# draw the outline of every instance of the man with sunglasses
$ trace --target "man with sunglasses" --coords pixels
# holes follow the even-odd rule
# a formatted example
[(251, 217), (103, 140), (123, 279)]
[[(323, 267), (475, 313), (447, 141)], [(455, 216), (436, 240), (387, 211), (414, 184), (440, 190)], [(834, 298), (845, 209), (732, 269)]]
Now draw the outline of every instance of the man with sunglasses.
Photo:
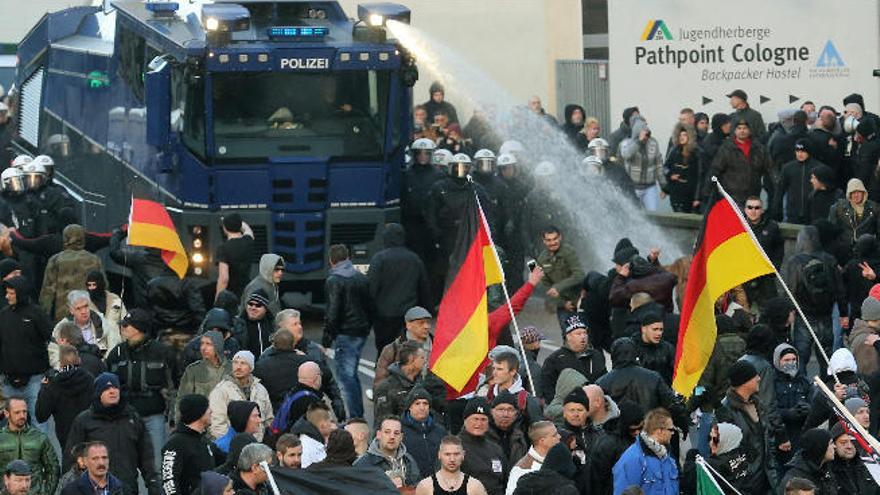
[(262, 290), (268, 300), (268, 306), (269, 310), (273, 315), (277, 315), (281, 309), (280, 297), (278, 288), (285, 270), (285, 260), (279, 255), (270, 253), (262, 254), (260, 259), (258, 275), (249, 282), (242, 292), (241, 308), (245, 309), (249, 296), (258, 290)]
[[(781, 267), (784, 255), (784, 241), (778, 223), (765, 214), (763, 201), (758, 196), (750, 196), (745, 200), (744, 213), (749, 225), (759, 243), (777, 269)], [(774, 275), (766, 275), (750, 281), (744, 285), (748, 299), (751, 305), (757, 305), (754, 311), (768, 300), (777, 295)]]
[(677, 463), (668, 449), (674, 434), (677, 430), (674, 426), (671, 414), (661, 407), (647, 412), (644, 423), (644, 428), (633, 443), (623, 454), (613, 468), (614, 493), (620, 493), (627, 488), (634, 485), (640, 486), (647, 494), (664, 494), (679, 493), (679, 480)]

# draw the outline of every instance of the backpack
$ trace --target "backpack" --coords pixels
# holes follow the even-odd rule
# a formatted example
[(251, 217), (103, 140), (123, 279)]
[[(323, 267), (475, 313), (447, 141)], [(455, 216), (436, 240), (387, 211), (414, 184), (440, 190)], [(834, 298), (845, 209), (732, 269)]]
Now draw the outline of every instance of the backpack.
[(290, 426), (288, 422), (289, 415), (292, 404), (301, 398), (307, 395), (314, 395), (311, 391), (305, 390), (300, 390), (294, 393), (288, 393), (285, 397), (283, 402), (273, 420), (270, 427), (271, 430), (274, 435), (278, 435), (287, 431)]
[(800, 298), (803, 302), (812, 306), (818, 309), (825, 309), (833, 305), (834, 300), (833, 291), (833, 279), (834, 275), (827, 263), (817, 257), (811, 256), (803, 268), (799, 293)]

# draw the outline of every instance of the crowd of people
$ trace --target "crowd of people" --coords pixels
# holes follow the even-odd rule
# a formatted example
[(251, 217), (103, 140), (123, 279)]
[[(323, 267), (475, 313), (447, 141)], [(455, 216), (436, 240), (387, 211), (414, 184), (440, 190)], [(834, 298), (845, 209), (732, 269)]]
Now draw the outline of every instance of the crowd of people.
[[(621, 238), (605, 266), (583, 269), (577, 235), (540, 190), (540, 177), (553, 163), (532, 164), (519, 142), (496, 142), (489, 127), (476, 121), (462, 129), (441, 85), (434, 84), (429, 101), (417, 108), (410, 163), (403, 176), (402, 221), (383, 226), (384, 249), (373, 255), (367, 275), (356, 269), (344, 244), (329, 246), (322, 340), (315, 343), (304, 336), (301, 312), (285, 307), (278, 292), (286, 261), (274, 253), (254, 253), (253, 232), (237, 213), (224, 216), (213, 305), (191, 278), (178, 279), (155, 249), (127, 245), (125, 226), (103, 235), (79, 227), (68, 193), (52, 182), (51, 156), (17, 157), (2, 175), (0, 274), (6, 294), (0, 310), (0, 365), (3, 399), (0, 457), (6, 494), (138, 494), (269, 494), (270, 464), (280, 472), (300, 472), (331, 479), (340, 473), (415, 494), (696, 494), (697, 464), (704, 461), (718, 473), (724, 493), (880, 493), (868, 467), (874, 454), (811, 381), (818, 375), (866, 431), (876, 435), (880, 419), (880, 286), (874, 286), (880, 265), (879, 206), (868, 198), (877, 184), (876, 117), (864, 110), (859, 95), (848, 97), (842, 122), (830, 106), (815, 112), (810, 104), (781, 116), (780, 124), (767, 129), (741, 90), (730, 93), (733, 115), (706, 116), (683, 109), (665, 155), (636, 107), (625, 109), (622, 126), (607, 138), (580, 105), (567, 106), (561, 131), (585, 156), (582, 167), (651, 209), (667, 193), (676, 211), (701, 211), (709, 199), (707, 177), (714, 174), (742, 207), (750, 227), (806, 315), (802, 319), (773, 276), (759, 278), (728, 292), (715, 303), (718, 341), (699, 384), (686, 398), (672, 389), (680, 314), (691, 256), (665, 261), (660, 250)], [(428, 367), (437, 308), (465, 206), (476, 194), (483, 206), (507, 275), (512, 311), (490, 287), (489, 352), (477, 378), (461, 393), (451, 389)], [(553, 328), (510, 330), (512, 319), (535, 294), (556, 311)], [(126, 301), (110, 291), (98, 249), (131, 272)], [(361, 353), (372, 332), (377, 355), (373, 383), (361, 383)], [(794, 249), (786, 254), (778, 220), (802, 224)], [(539, 359), (545, 334), (558, 336), (563, 346)], [(527, 107), (550, 125), (557, 125), (533, 97)], [(253, 255), (260, 255), (256, 277), (250, 271)]]

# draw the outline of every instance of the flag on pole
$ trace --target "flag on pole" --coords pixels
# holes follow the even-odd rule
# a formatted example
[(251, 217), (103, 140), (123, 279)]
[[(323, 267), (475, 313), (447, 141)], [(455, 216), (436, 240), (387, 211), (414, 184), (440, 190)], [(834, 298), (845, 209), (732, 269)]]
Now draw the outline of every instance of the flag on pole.
[(724, 492), (718, 482), (707, 468), (704, 459), (700, 458), (696, 461), (697, 483), (697, 495), (723, 495)]
[(133, 198), (129, 217), (128, 238), (128, 245), (156, 248), (162, 251), (162, 258), (166, 265), (170, 268), (182, 279), (188, 270), (189, 262), (184, 248), (173, 222), (164, 206), (154, 201)]
[(689, 398), (707, 365), (715, 345), (717, 333), (714, 304), (721, 295), (740, 284), (761, 276), (774, 273), (775, 269), (758, 243), (733, 199), (716, 183), (718, 195), (712, 195), (717, 198), (706, 215), (695, 247), (682, 306), (678, 341), (674, 368), (673, 389)]
[(462, 213), (464, 218), (458, 232), (457, 241), (450, 259), (446, 290), (440, 304), (429, 363), (431, 371), (454, 390), (460, 392), (468, 383), (485, 359), (489, 351), (487, 287), (503, 282), (503, 273), (491, 239), (484, 214), (475, 196)]

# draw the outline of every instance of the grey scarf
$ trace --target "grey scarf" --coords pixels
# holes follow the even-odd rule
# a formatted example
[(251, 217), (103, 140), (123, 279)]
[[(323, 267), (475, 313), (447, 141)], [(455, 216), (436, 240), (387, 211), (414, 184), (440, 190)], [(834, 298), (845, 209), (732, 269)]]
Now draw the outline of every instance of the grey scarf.
[(652, 438), (644, 431), (640, 432), (640, 437), (644, 443), (658, 458), (663, 459), (667, 456), (667, 448)]

